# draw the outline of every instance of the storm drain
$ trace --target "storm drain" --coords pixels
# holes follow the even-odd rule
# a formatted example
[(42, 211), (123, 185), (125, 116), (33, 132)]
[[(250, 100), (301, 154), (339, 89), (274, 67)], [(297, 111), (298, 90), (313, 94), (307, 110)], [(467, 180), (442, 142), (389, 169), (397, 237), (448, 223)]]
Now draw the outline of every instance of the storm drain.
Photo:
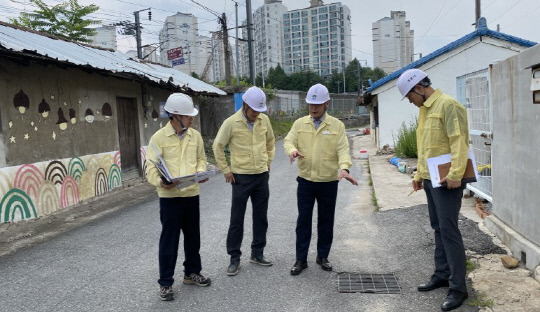
[(388, 294), (401, 294), (401, 289), (397, 280), (397, 279), (393, 273), (389, 274), (372, 274), (352, 273), (344, 272), (338, 274), (338, 292), (343, 293), (353, 293), (358, 292), (365, 293)]

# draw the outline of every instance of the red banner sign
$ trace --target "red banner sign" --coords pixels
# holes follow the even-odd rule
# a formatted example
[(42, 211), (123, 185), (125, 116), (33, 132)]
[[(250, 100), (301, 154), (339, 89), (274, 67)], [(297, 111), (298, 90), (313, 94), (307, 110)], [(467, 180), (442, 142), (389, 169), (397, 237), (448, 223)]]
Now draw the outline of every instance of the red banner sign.
[(182, 57), (183, 57), (183, 51), (182, 47), (178, 47), (176, 48), (172, 48), (174, 49), (167, 50), (167, 54), (168, 60), (171, 60), (176, 59)]

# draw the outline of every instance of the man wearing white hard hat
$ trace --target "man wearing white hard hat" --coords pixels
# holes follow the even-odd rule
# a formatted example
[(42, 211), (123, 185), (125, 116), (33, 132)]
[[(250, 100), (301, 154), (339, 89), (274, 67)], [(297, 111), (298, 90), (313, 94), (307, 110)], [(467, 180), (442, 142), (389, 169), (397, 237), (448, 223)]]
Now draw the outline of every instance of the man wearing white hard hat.
[[(230, 257), (230, 263), (227, 269), (227, 276), (236, 276), (240, 267), (241, 247), (243, 238), (244, 220), (248, 199), (251, 198), (253, 219), (253, 239), (251, 245), (251, 253), (250, 262), (264, 266), (271, 266), (272, 262), (264, 256), (268, 223), (267, 215), (269, 196), (269, 177), (270, 165), (274, 157), (275, 149), (275, 140), (273, 130), (268, 116), (262, 113), (266, 111), (266, 96), (262, 90), (255, 86), (248, 89), (242, 96), (242, 108), (223, 122), (214, 141), (213, 149), (217, 165), (224, 174), (225, 182), (232, 184), (232, 200), (230, 224), (227, 237), (227, 252)], [(224, 150), (228, 144), (230, 154), (230, 165), (227, 161)]]
[(315, 201), (317, 201), (317, 229), (318, 233), (316, 262), (324, 271), (332, 271), (332, 266), (328, 259), (333, 239), (333, 233), (335, 209), (339, 181), (344, 178), (354, 185), (359, 184), (348, 172), (352, 164), (349, 152), (349, 145), (343, 122), (331, 116), (326, 112), (329, 106), (330, 100), (328, 89), (323, 84), (316, 84), (309, 89), (306, 98), (308, 106), (309, 115), (296, 120), (284, 141), (285, 152), (290, 158), (291, 165), (298, 157), (297, 198), (298, 216), (296, 230), (296, 260), (290, 272), (293, 276), (299, 274), (308, 267), (307, 260), (311, 236), (313, 210)]
[[(397, 86), (402, 96), (419, 108), (419, 114), (417, 132), (418, 167), (412, 183), (413, 191), (424, 189), (427, 199), (430, 221), (435, 236), (434, 273), (428, 282), (418, 287), (418, 291), (429, 291), (442, 287), (450, 287), (450, 292), (440, 308), (444, 311), (449, 311), (461, 306), (464, 300), (468, 297), (465, 280), (466, 270), (466, 261), (463, 241), (458, 225), (458, 219), (463, 191), (465, 184), (461, 181), (466, 168), (469, 146), (469, 135), (466, 109), (452, 97), (434, 89), (426, 73), (418, 69), (411, 69), (406, 71), (398, 78)], [(444, 154), (451, 154), (451, 167), (448, 175), (441, 180), (440, 187), (432, 185), (426, 159)]]
[(198, 131), (191, 128), (193, 117), (198, 114), (198, 110), (194, 107), (192, 99), (188, 95), (180, 93), (173, 93), (167, 98), (164, 108), (170, 120), (164, 127), (160, 129), (151, 137), (146, 154), (146, 173), (148, 182), (155, 186), (160, 200), (160, 218), (162, 229), (159, 244), (159, 267), (160, 277), (158, 281), (160, 288), (160, 299), (166, 301), (174, 300), (174, 294), (172, 288), (177, 259), (180, 231), (184, 233), (184, 251), (185, 255), (183, 283), (201, 286), (208, 286), (212, 283), (210, 279), (200, 274), (202, 268), (199, 251), (200, 247), (200, 220), (199, 197), (199, 185), (195, 184), (181, 189), (176, 188), (177, 182), (169, 182), (163, 177), (155, 166), (160, 160), (157, 153), (159, 153), (170, 173), (174, 177), (184, 176), (206, 171), (206, 159), (202, 137)]

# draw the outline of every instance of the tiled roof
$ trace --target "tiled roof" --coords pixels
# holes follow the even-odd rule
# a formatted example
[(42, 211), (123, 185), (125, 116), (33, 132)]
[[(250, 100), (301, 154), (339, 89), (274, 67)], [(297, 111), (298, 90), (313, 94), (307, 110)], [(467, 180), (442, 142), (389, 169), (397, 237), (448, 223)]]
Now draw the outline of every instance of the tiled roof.
[(485, 18), (480, 18), (478, 28), (471, 33), (433, 52), (426, 56), (421, 58), (398, 70), (378, 80), (369, 86), (365, 93), (371, 93), (372, 91), (388, 82), (398, 78), (403, 72), (409, 69), (416, 68), (444, 54), (453, 50), (477, 37), (486, 36), (510, 42), (526, 47), (531, 47), (537, 44), (537, 43), (499, 32), (491, 30), (487, 28), (487, 23)]

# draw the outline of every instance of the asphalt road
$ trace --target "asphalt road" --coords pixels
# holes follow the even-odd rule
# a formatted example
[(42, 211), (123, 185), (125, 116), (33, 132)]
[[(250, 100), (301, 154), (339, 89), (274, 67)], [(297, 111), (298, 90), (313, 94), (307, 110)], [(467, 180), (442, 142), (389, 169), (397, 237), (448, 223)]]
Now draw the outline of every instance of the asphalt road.
[[(230, 278), (225, 273), (229, 260), (225, 247), (229, 216), (231, 190), (222, 177), (216, 177), (201, 186), (201, 230), (203, 274), (212, 278), (212, 285), (205, 288), (181, 284), (183, 253), (179, 254), (177, 281), (173, 287), (177, 298), (171, 302), (163, 302), (158, 299), (158, 277), (157, 248), (160, 229), (157, 199), (141, 202), (122, 209), (37, 245), (0, 258), (0, 311), (222, 311), (440, 311), (440, 306), (446, 295), (446, 289), (440, 289), (427, 293), (416, 292), (416, 286), (428, 279), (432, 271), (433, 240), (425, 205), (374, 213), (366, 160), (354, 159), (351, 173), (359, 179), (360, 185), (355, 187), (343, 180), (339, 185), (334, 242), (329, 259), (334, 264), (334, 272), (324, 272), (315, 263), (316, 228), (309, 253), (309, 268), (297, 276), (291, 276), (289, 271), (295, 259), (296, 183), (296, 164), (290, 165), (283, 151), (282, 142), (278, 142), (275, 160), (271, 169), (268, 244), (264, 254), (276, 263), (269, 268), (248, 263), (251, 239), (251, 206), (246, 214), (244, 247), (240, 273)], [(340, 293), (337, 289), (337, 272), (396, 273), (401, 287), (401, 294)], [(456, 311), (478, 311), (476, 307), (466, 305)]]

